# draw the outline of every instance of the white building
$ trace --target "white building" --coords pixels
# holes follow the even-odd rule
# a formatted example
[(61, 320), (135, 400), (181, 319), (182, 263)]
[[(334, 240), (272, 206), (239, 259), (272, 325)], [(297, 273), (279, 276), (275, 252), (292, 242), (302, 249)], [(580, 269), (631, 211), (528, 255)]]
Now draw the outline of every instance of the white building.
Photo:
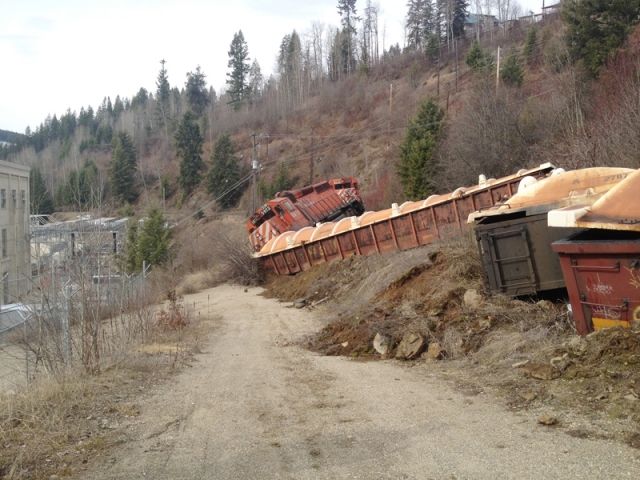
[(30, 208), (29, 195), (29, 168), (24, 166), (0, 160), (0, 301), (0, 305), (18, 302), (21, 296), (27, 293), (30, 287), (30, 235), (29, 212)]

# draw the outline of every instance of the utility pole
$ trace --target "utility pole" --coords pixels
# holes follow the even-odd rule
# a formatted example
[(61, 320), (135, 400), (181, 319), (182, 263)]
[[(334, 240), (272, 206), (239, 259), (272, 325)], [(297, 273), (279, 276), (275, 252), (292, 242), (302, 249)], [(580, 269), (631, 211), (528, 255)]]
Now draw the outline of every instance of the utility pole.
[(253, 206), (252, 213), (256, 211), (257, 185), (257, 180), (258, 164), (256, 156), (256, 136), (255, 132), (252, 136), (253, 142), (253, 157), (252, 161), (253, 177)]
[(437, 96), (439, 99), (440, 91), (440, 59), (438, 59), (437, 62)]
[(390, 137), (392, 109), (392, 100), (393, 88), (393, 84), (390, 84), (389, 105), (388, 127), (388, 143), (387, 148), (390, 148)]
[(496, 80), (496, 90), (497, 90), (499, 86), (499, 82), (500, 62), (500, 46), (498, 46), (497, 55), (497, 61)]
[(311, 144), (310, 159), (310, 176), (309, 185), (313, 184), (314, 176), (314, 159), (313, 161), (314, 153), (314, 131), (312, 126)]

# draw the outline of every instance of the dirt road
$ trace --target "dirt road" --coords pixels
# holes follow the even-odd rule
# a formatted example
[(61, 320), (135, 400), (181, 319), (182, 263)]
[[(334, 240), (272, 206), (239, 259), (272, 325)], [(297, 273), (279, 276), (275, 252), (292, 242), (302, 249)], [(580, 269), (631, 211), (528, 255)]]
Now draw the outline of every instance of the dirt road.
[(223, 286), (185, 298), (204, 315), (207, 309), (207, 294), (211, 299), (211, 312), (221, 317), (210, 324), (217, 327), (194, 364), (141, 399), (142, 415), (127, 428), (131, 440), (119, 447), (101, 467), (83, 474), (83, 478), (137, 479), (277, 478), (298, 479), (388, 478), (399, 479), (521, 479), (638, 478), (640, 474), (640, 451), (613, 441), (572, 438), (560, 428), (540, 426), (533, 415), (509, 413), (493, 399), (481, 395), (469, 397), (452, 389), (444, 380), (429, 374), (429, 368), (410, 368), (394, 361), (371, 362), (353, 361), (340, 357), (320, 357), (290, 343), (315, 330), (321, 325), (311, 312), (286, 308), (284, 304), (258, 296), (260, 290)]

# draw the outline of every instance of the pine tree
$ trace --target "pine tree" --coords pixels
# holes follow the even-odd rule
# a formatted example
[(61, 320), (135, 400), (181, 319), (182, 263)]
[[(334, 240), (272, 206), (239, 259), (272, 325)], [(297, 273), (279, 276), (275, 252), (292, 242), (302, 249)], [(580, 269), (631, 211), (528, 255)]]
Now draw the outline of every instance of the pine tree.
[(354, 44), (354, 39), (357, 33), (355, 26), (360, 19), (356, 14), (356, 0), (338, 0), (337, 10), (341, 17), (341, 21), (343, 29), (341, 38), (343, 63), (345, 70), (345, 74), (350, 75), (356, 68), (356, 64)]
[(29, 180), (30, 199), (30, 214), (49, 214), (53, 213), (55, 208), (53, 201), (44, 181), (41, 171), (36, 167), (32, 167)]
[(240, 177), (239, 158), (235, 156), (236, 148), (228, 132), (220, 136), (217, 140), (210, 158), (212, 166), (207, 176), (207, 192), (215, 198), (219, 197), (227, 192), (218, 202), (223, 209), (234, 205), (242, 194), (242, 190), (239, 187), (230, 192), (228, 190), (234, 187)]
[(87, 159), (78, 173), (78, 200), (79, 204), (86, 208), (93, 208), (95, 202), (100, 203), (102, 199), (100, 198), (101, 194), (98, 183), (98, 168), (93, 160)]
[(571, 50), (575, 57), (581, 59), (593, 75), (597, 76), (608, 58), (622, 45), (634, 26), (640, 22), (640, 2), (636, 0), (570, 0), (563, 4), (562, 18), (567, 27), (566, 38)]
[(160, 61), (161, 65), (161, 69), (158, 74), (156, 82), (156, 99), (158, 116), (162, 125), (167, 125), (169, 117), (170, 99), (170, 86), (167, 73), (165, 66), (166, 61), (163, 59)]
[(475, 39), (466, 57), (465, 62), (472, 70), (477, 71), (484, 69), (488, 67), (492, 64), (492, 59), (491, 54), (483, 50), (477, 41)]
[(231, 98), (230, 102), (236, 110), (240, 109), (251, 94), (251, 89), (249, 83), (250, 66), (249, 62), (248, 47), (241, 29), (234, 36), (229, 48), (228, 55), (229, 58), (228, 67), (232, 70), (227, 73), (227, 78), (226, 82), (229, 88), (228, 92)]
[(201, 70), (200, 66), (198, 65), (195, 72), (191, 72), (187, 73), (187, 80), (185, 87), (187, 102), (198, 119), (204, 112), (210, 102), (208, 90), (206, 86), (206, 75)]
[(407, 5), (408, 9), (407, 15), (405, 23), (407, 34), (407, 46), (412, 49), (420, 51), (425, 43), (425, 37), (427, 33), (424, 28), (424, 11), (425, 3), (429, 3), (429, 0), (409, 0)]
[(134, 218), (128, 221), (127, 233), (124, 251), (125, 255), (124, 262), (127, 273), (134, 273), (140, 271), (140, 267), (138, 253), (138, 225)]
[(161, 265), (170, 259), (170, 250), (171, 230), (167, 228), (164, 216), (161, 210), (155, 206), (151, 206), (143, 223), (139, 230), (136, 249), (136, 264), (138, 271), (144, 263), (149, 266)]
[(130, 136), (125, 132), (119, 132), (113, 138), (111, 146), (112, 151), (111, 160), (108, 171), (110, 184), (111, 194), (116, 201), (120, 204), (125, 203), (130, 203), (136, 200), (138, 196), (138, 191), (135, 182), (135, 175), (137, 167), (136, 153)]
[(292, 185), (292, 182), (290, 177), (289, 170), (285, 163), (280, 163), (277, 175), (273, 185), (272, 186), (273, 196), (275, 193), (285, 191), (291, 189)]
[(438, 167), (434, 158), (435, 152), (442, 128), (441, 122), (445, 112), (435, 104), (430, 98), (421, 105), (417, 116), (409, 125), (400, 152), (400, 159), (396, 166), (397, 173), (402, 186), (404, 195), (409, 200), (416, 200), (426, 198), (431, 194), (435, 193), (435, 181), (438, 171)]
[(464, 31), (466, 19), (468, 15), (468, 11), (469, 3), (465, 0), (453, 0), (454, 3), (453, 8), (452, 30), (454, 38), (462, 38), (466, 35)]
[(177, 155), (181, 160), (179, 170), (178, 182), (183, 189), (188, 195), (200, 182), (201, 178), (201, 172), (205, 167), (201, 157), (204, 140), (197, 125), (195, 116), (191, 111), (187, 111), (183, 117), (174, 136), (174, 146), (177, 151)]
[(249, 90), (251, 93), (251, 98), (254, 100), (258, 99), (262, 94), (264, 80), (259, 63), (254, 59), (251, 65), (249, 72), (249, 78), (248, 82), (249, 86)]
[(535, 25), (532, 25), (529, 29), (526, 37), (523, 52), (524, 57), (528, 63), (531, 63), (535, 58), (537, 54), (537, 29)]
[(506, 85), (519, 87), (522, 85), (524, 77), (524, 73), (519, 61), (519, 53), (514, 49), (507, 57), (501, 70), (501, 76)]

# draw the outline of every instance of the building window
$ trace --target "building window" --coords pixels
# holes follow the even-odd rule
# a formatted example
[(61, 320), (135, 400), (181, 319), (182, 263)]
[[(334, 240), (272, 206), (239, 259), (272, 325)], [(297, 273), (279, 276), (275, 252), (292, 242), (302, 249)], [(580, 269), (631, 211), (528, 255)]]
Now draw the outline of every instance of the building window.
[(1, 189), (0, 192), (0, 208), (5, 209), (6, 207), (6, 191), (5, 189)]
[(13, 208), (15, 210), (17, 204), (16, 189), (12, 190)]
[(2, 243), (2, 258), (6, 258), (7, 256), (7, 229), (2, 229), (2, 235), (1, 233)]
[(26, 203), (26, 197), (25, 190), (21, 190), (21, 192), (22, 206), (25, 207)]

